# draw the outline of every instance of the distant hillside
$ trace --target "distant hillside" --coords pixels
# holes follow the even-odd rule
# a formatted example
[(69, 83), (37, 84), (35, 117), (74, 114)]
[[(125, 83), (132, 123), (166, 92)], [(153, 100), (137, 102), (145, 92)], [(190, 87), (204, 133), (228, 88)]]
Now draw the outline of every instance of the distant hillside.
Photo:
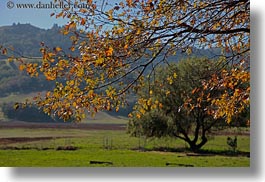
[[(40, 57), (40, 43), (43, 42), (48, 46), (52, 48), (58, 46), (68, 51), (71, 46), (71, 42), (68, 36), (63, 35), (59, 33), (61, 28), (63, 28), (55, 24), (51, 29), (43, 29), (33, 26), (29, 24), (14, 24), (10, 26), (4, 26), (0, 27), (0, 45), (8, 46), (12, 46), (18, 53), (18, 55), (30, 56), (35, 57)], [(34, 92), (44, 91), (50, 89), (54, 88), (54, 83), (46, 81), (43, 75), (36, 78), (32, 78), (25, 74), (19, 71), (17, 63), (11, 62), (6, 61), (6, 57), (0, 57), (0, 97), (5, 97), (11, 94), (26, 94)], [(188, 55), (183, 51), (178, 51), (176, 55), (167, 57), (167, 62), (177, 62), (190, 56), (197, 57), (205, 57), (212, 58), (220, 53), (220, 49), (199, 49), (193, 48), (193, 52), (192, 55)], [(128, 112), (130, 112), (135, 101), (136, 97), (133, 96), (130, 102), (130, 106), (120, 111), (119, 115), (127, 116)], [(147, 75), (152, 69), (151, 64), (146, 70)], [(159, 56), (154, 62), (154, 63), (158, 62), (163, 56), (162, 54), (160, 58)], [(108, 114), (114, 116), (118, 114), (114, 112), (109, 112)], [(139, 62), (144, 62), (149, 58), (144, 58)], [(130, 80), (133, 75), (130, 75), (131, 77), (126, 77), (126, 79)]]
[[(15, 55), (22, 56), (20, 55), (31, 57), (41, 57), (40, 48), (40, 43), (43, 42), (50, 47), (54, 47), (58, 46), (63, 48), (65, 50), (69, 50), (71, 43), (69, 36), (65, 36), (59, 33), (61, 28), (56, 24), (50, 29), (43, 29), (33, 26), (29, 24), (14, 24), (10, 26), (4, 26), (0, 27), (0, 44), (7, 47), (12, 46), (15, 50)], [(12, 94), (23, 94), (50, 89), (54, 86), (52, 82), (47, 82), (45, 78), (42, 75), (38, 78), (30, 78), (27, 74), (23, 73), (18, 70), (18, 65), (14, 62), (7, 62), (5, 56), (0, 56), (0, 98)]]
[[(40, 43), (43, 42), (50, 47), (61, 47), (65, 50), (68, 50), (71, 45), (71, 40), (70, 42), (69, 35), (65, 36), (59, 33), (61, 28), (63, 28), (55, 24), (51, 29), (43, 29), (33, 26), (29, 24), (14, 24), (10, 26), (4, 26), (0, 27), (0, 45), (11, 46), (15, 48), (19, 55), (30, 56), (38, 57), (41, 56), (39, 49), (40, 49)], [(23, 94), (37, 91), (41, 91), (46, 90), (52, 88), (53, 82), (47, 82), (43, 76), (41, 76), (38, 78), (31, 78), (24, 73), (18, 71), (18, 65), (15, 63), (10, 62), (10, 63), (6, 61), (6, 57), (0, 57), (0, 97), (6, 96), (12, 93), (18, 94), (23, 93)], [(199, 49), (193, 48), (193, 54), (188, 56), (200, 57), (206, 57), (211, 58), (216, 55), (220, 54), (220, 49)], [(167, 62), (177, 62), (188, 57), (186, 53), (181, 51), (177, 51), (176, 55), (167, 57)], [(147, 75), (152, 69), (151, 64), (146, 70)], [(161, 57), (159, 57), (153, 61), (155, 63), (159, 61)], [(139, 62), (144, 62), (149, 58), (144, 58)], [(126, 77), (129, 80), (133, 78)], [(162, 60), (163, 55), (161, 55)]]
[(0, 60), (0, 97), (4, 97), (9, 95), (12, 94), (24, 94), (33, 92), (37, 92), (50, 89), (54, 87), (54, 83), (50, 81), (49, 82), (45, 79), (43, 75), (38, 76), (40, 77), (34, 78), (29, 77), (31, 76), (26, 75), (26, 73), (19, 71), (18, 66), (19, 65), (14, 62), (8, 62), (7, 60), (1, 59)]
[[(61, 28), (57, 25), (55, 24), (51, 29), (47, 29), (47, 30), (32, 26), (33, 25), (27, 24), (14, 24), (11, 26), (4, 26), (0, 27), (0, 45), (9, 46), (10, 46), (14, 47), (16, 51), (20, 55), (28, 56), (32, 56), (36, 57), (41, 56), (40, 51), (40, 43), (43, 42), (48, 46), (51, 47), (61, 46), (64, 50), (68, 50), (71, 45), (71, 42), (68, 36), (65, 36), (59, 33)], [(0, 57), (0, 58), (4, 58), (5, 57)]]
[[(62, 48), (66, 51), (71, 47), (71, 41), (69, 38), (70, 35), (61, 35), (60, 31), (62, 27), (60, 27), (56, 24), (50, 29), (43, 29), (33, 26), (30, 24), (21, 24), (17, 23), (19, 24), (14, 24), (10, 26), (4, 26), (0, 27), (0, 45), (9, 46), (14, 47), (17, 52), (21, 55), (28, 56), (32, 56), (36, 57), (41, 56), (40, 51), (40, 43), (43, 42), (49, 47), (56, 47), (58, 46)], [(212, 57), (217, 54), (220, 54), (220, 49), (198, 49), (194, 48), (192, 56), (203, 57)], [(184, 52), (178, 51), (176, 55), (168, 57), (168, 62), (180, 60), (189, 56)], [(0, 58), (7, 58), (0, 56)]]

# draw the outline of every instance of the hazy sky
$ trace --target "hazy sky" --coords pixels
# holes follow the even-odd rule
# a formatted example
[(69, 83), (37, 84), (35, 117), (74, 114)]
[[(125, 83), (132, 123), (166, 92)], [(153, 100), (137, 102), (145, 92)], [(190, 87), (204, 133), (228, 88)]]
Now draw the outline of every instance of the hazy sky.
[(34, 4), (35, 7), (40, 7), (40, 3), (42, 4), (46, 4), (54, 1), (52, 0), (4, 0), (0, 0), (0, 26), (8, 25), (12, 25), (14, 23), (29, 23), (33, 25), (42, 28), (46, 28), (44, 29), (50, 28), (56, 23), (60, 25), (61, 25), (67, 22), (67, 20), (61, 18), (57, 19), (54, 17), (50, 17), (51, 12), (60, 12), (60, 9), (49, 9), (27, 8), (18, 8), (18, 4)]

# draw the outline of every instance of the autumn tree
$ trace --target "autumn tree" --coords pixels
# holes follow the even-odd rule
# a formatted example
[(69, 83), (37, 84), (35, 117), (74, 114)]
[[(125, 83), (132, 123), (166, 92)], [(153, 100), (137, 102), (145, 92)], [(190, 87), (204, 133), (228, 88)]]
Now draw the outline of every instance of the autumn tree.
[[(242, 98), (238, 93), (244, 95), (244, 100), (249, 100), (249, 89), (237, 90), (232, 85), (237, 82), (230, 83), (231, 80), (244, 77), (249, 66), (250, 36), (250, 0), (208, 0), (204, 1), (200, 0), (124, 0), (112, 2), (108, 1), (78, 0), (69, 1), (55, 0), (55, 4), (63, 2), (67, 5), (60, 13), (50, 15), (59, 18), (64, 18), (69, 20), (62, 30), (62, 34), (69, 35), (72, 42), (71, 51), (77, 51), (80, 55), (67, 54), (60, 47), (50, 48), (43, 43), (41, 45), (42, 61), (41, 65), (31, 64), (20, 58), (9, 56), (9, 60), (16, 60), (21, 62), (20, 69), (27, 71), (30, 76), (37, 76), (43, 73), (47, 80), (53, 80), (57, 81), (55, 90), (48, 91), (45, 96), (39, 95), (34, 98), (34, 102), (47, 113), (58, 115), (66, 120), (72, 116), (79, 120), (83, 117), (86, 110), (93, 114), (100, 110), (120, 109), (119, 107), (126, 103), (126, 93), (131, 90), (139, 90), (144, 74), (148, 67), (155, 67), (161, 62), (167, 62), (168, 56), (184, 52), (191, 55), (193, 49), (207, 49), (220, 48), (222, 53), (214, 56), (225, 58), (227, 64), (236, 65), (241, 63), (243, 72), (236, 70), (228, 71), (218, 78), (223, 81), (215, 81), (215, 75), (211, 83), (215, 87), (226, 87), (230, 84), (230, 92), (223, 95), (223, 102), (213, 101), (217, 108), (214, 114), (218, 117), (227, 117), (229, 122), (230, 115), (235, 113), (227, 113), (229, 109), (223, 108), (224, 104), (228, 107), (237, 107), (236, 103), (240, 103)], [(1, 53), (7, 55), (13, 51), (1, 46)], [(236, 94), (233, 101), (228, 99)], [(243, 102), (242, 107), (249, 103)], [(227, 85), (221, 84), (228, 81)], [(211, 86), (205, 84), (205, 88)]]
[[(147, 79), (141, 92), (139, 92), (139, 98), (134, 108), (134, 110), (130, 115), (130, 120), (128, 126), (128, 130), (131, 135), (136, 136), (156, 137), (169, 136), (184, 140), (192, 151), (197, 151), (207, 143), (209, 134), (212, 128), (218, 129), (218, 126), (225, 126), (224, 118), (220, 118), (214, 117), (211, 113), (213, 109), (211, 103), (211, 98), (221, 96), (223, 91), (218, 89), (217, 87), (213, 89), (209, 88), (205, 90), (202, 82), (206, 82), (211, 79), (211, 75), (216, 72), (221, 62), (217, 60), (213, 61), (206, 59), (201, 59), (191, 58), (193, 59), (183, 60), (178, 63), (156, 69), (156, 74), (155, 79), (151, 80)], [(203, 90), (203, 92), (199, 92), (199, 90)]]

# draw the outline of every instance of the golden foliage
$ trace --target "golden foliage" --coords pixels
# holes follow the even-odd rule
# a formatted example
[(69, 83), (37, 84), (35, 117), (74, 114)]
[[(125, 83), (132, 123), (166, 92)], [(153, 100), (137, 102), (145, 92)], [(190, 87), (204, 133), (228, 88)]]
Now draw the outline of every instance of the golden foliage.
[[(126, 102), (125, 93), (131, 89), (137, 90), (145, 84), (140, 80), (147, 67), (153, 64), (155, 59), (161, 59), (165, 61), (167, 57), (181, 50), (189, 54), (193, 53), (192, 47), (202, 48), (221, 47), (225, 53), (232, 53), (231, 61), (236, 57), (247, 59), (250, 48), (249, 34), (250, 30), (250, 13), (249, 0), (243, 1), (215, 0), (209, 1), (196, 0), (191, 2), (186, 0), (176, 1), (167, 1), (163, 0), (153, 1), (124, 0), (113, 6), (109, 3), (98, 3), (92, 0), (87, 1), (88, 8), (66, 8), (56, 14), (56, 18), (64, 18), (69, 20), (62, 30), (62, 34), (71, 35), (72, 45), (70, 50), (80, 52), (80, 56), (65, 54), (59, 46), (52, 50), (45, 46), (41, 47), (42, 63), (38, 65), (21, 63), (19, 70), (26, 70), (30, 76), (37, 76), (41, 72), (47, 80), (56, 81), (64, 80), (69, 82), (58, 83), (53, 91), (44, 98), (38, 97), (35, 102), (48, 113), (55, 113), (66, 120), (74, 116), (78, 121), (82, 119), (84, 111), (88, 111), (93, 115), (100, 110), (116, 108)], [(243, 105), (248, 104), (249, 89), (236, 88), (239, 82), (249, 82), (249, 75), (243, 70), (232, 70), (227, 73), (212, 76), (211, 82), (205, 84), (205, 90), (214, 87), (229, 88), (230, 92), (217, 99), (209, 96), (208, 100), (212, 99), (212, 105), (221, 108), (212, 112), (218, 117), (226, 116), (229, 122), (230, 115), (240, 112)], [(154, 107), (164, 107), (160, 103), (153, 100), (140, 101), (144, 110)], [(173, 84), (178, 75), (174, 73), (167, 78), (168, 84)], [(6, 55), (8, 50), (1, 45), (1, 54)], [(72, 0), (73, 4), (83, 3), (83, 0)], [(119, 85), (119, 89), (112, 89), (114, 84)], [(203, 99), (198, 97), (198, 104)], [(134, 80), (127, 79), (133, 75)], [(200, 91), (194, 90), (194, 94)], [(167, 96), (171, 91), (167, 91)]]

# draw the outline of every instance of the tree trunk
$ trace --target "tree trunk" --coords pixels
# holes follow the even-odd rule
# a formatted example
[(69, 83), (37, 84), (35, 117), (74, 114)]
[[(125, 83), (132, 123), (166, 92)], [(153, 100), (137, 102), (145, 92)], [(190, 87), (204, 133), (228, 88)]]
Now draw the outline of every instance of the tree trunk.
[(199, 152), (199, 150), (200, 150), (202, 146), (204, 146), (207, 142), (208, 141), (206, 137), (205, 137), (203, 134), (202, 139), (199, 144), (198, 142), (197, 144), (197, 142), (193, 140), (194, 141), (188, 141), (188, 143), (190, 147), (190, 149), (194, 152)]
[(200, 143), (197, 143), (197, 140), (189, 141), (187, 141), (189, 145), (191, 150), (194, 152), (198, 152), (202, 147), (203, 146), (207, 143), (208, 140), (207, 139), (205, 135), (205, 132), (202, 133), (202, 134)]

